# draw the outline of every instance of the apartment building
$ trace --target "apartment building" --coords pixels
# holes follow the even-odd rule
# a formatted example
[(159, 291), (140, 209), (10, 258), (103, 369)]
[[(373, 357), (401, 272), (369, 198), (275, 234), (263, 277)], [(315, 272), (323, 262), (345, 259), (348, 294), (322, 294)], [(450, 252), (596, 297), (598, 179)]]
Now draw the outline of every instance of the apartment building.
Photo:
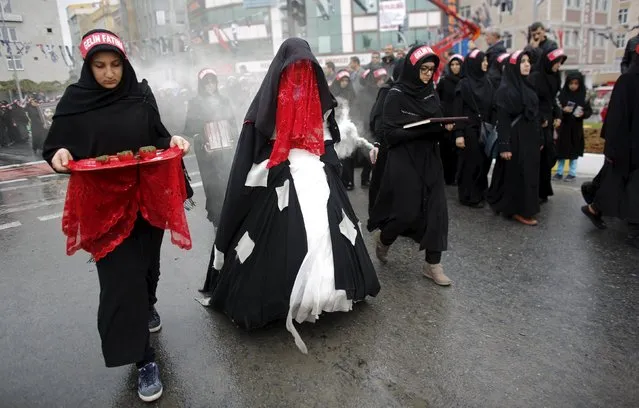
[[(463, 16), (474, 20), (484, 29), (497, 26), (504, 34), (505, 45), (511, 50), (523, 48), (527, 43), (527, 27), (535, 20), (540, 21), (549, 27), (549, 36), (556, 40), (565, 50), (569, 58), (562, 70), (580, 69), (586, 76), (587, 85), (598, 84), (613, 80), (619, 75), (619, 64), (626, 38), (630, 38), (632, 26), (638, 24), (637, 17), (639, 2), (632, 0), (542, 0), (535, 8), (535, 0), (515, 0), (493, 1), (489, 6), (485, 0), (459, 0), (460, 12)], [(485, 48), (485, 42), (481, 39), (476, 42), (480, 48)]]
[(36, 0), (3, 0), (0, 4), (4, 11), (0, 16), (0, 38), (2, 42), (2, 57), (5, 62), (0, 64), (0, 81), (12, 81), (16, 73), (20, 80), (28, 79), (35, 82), (50, 81), (56, 81), (65, 82), (69, 77), (69, 67), (66, 62), (66, 50), (63, 45), (61, 28), (56, 1)]

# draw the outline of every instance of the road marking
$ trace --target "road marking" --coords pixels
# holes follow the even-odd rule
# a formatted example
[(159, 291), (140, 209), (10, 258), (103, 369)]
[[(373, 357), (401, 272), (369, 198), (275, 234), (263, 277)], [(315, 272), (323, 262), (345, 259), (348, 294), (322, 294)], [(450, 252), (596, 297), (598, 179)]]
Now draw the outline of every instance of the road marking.
[(24, 178), (20, 178), (18, 179), (8, 180), (4, 181), (0, 181), (0, 185), (7, 184), (11, 183), (20, 182), (28, 181), (28, 179)]
[(62, 175), (55, 173), (57, 174), (51, 174), (38, 176), (39, 179), (46, 179), (48, 178), (61, 176)]
[(201, 187), (202, 186), (202, 182), (200, 181), (201, 182), (192, 183), (191, 186), (193, 188)]
[(10, 165), (0, 166), (0, 170), (18, 168), (24, 167), (41, 164), (46, 163), (46, 161), (42, 160), (41, 161), (37, 161), (24, 163), (14, 164)]
[(18, 212), (31, 210), (39, 208), (63, 203), (66, 200), (64, 199), (59, 199), (40, 202), (24, 205), (17, 204), (17, 206), (10, 207), (5, 209), (0, 208), (0, 215), (14, 213)]
[(54, 214), (53, 214), (37, 217), (39, 221), (46, 221), (54, 219), (61, 218), (62, 217), (62, 213), (56, 213)]
[(200, 173), (200, 171), (192, 171), (194, 172), (189, 172), (189, 176), (193, 176), (201, 174)]
[(0, 224), (0, 230), (3, 230), (11, 228), (20, 227), (22, 224), (18, 221), (15, 222), (3, 224)]

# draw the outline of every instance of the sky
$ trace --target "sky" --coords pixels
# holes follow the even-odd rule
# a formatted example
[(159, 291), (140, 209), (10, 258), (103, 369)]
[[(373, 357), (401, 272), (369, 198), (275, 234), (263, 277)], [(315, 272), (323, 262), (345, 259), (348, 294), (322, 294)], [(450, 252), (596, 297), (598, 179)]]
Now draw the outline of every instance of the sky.
[(92, 3), (91, 1), (75, 0), (57, 0), (61, 25), (64, 44), (70, 46), (72, 45), (69, 28), (67, 20), (66, 7), (71, 4), (86, 3)]

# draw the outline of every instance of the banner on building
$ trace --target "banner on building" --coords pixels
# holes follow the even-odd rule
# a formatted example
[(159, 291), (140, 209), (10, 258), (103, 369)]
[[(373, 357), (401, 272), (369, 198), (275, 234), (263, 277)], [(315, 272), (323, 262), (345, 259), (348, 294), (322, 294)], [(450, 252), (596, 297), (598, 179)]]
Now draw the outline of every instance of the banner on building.
[(243, 7), (246, 9), (273, 7), (276, 5), (275, 0), (243, 0)]
[(387, 0), (379, 2), (379, 31), (396, 31), (398, 27), (404, 25), (406, 17), (406, 6), (404, 0)]

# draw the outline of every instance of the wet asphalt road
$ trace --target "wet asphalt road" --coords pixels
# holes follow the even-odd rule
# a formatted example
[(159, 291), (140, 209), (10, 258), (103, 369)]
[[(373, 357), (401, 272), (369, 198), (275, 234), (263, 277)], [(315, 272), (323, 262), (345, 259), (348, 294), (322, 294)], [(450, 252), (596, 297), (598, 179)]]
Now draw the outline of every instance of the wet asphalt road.
[[(624, 244), (624, 225), (613, 221), (607, 231), (597, 231), (578, 211), (582, 202), (576, 186), (560, 182), (550, 203), (543, 208), (538, 228), (525, 227), (493, 215), (489, 209), (477, 210), (460, 207), (449, 189), (450, 247), (442, 261), (455, 286), (441, 289), (421, 276), (423, 256), (410, 241), (400, 240), (391, 248), (387, 267), (374, 260), (383, 287), (378, 297), (356, 305), (352, 313), (323, 315), (317, 323), (297, 326), (310, 351), (307, 357), (299, 352), (283, 324), (249, 334), (236, 329), (225, 316), (202, 307), (194, 299), (203, 280), (212, 240), (212, 228), (204, 216), (202, 188), (195, 188), (200, 206), (188, 214), (195, 248), (184, 253), (165, 241), (158, 297), (163, 330), (151, 338), (158, 351), (165, 394), (157, 404), (143, 404), (136, 395), (136, 371), (130, 367), (107, 369), (103, 364), (96, 324), (98, 277), (85, 252), (67, 258), (59, 220), (66, 181), (62, 176), (44, 177), (0, 184), (0, 296), (3, 316), (0, 322), (0, 407), (581, 407), (638, 407), (639, 403), (639, 252)], [(350, 195), (365, 224), (366, 194), (359, 187)], [(365, 232), (369, 249), (373, 248), (371, 236)]]

